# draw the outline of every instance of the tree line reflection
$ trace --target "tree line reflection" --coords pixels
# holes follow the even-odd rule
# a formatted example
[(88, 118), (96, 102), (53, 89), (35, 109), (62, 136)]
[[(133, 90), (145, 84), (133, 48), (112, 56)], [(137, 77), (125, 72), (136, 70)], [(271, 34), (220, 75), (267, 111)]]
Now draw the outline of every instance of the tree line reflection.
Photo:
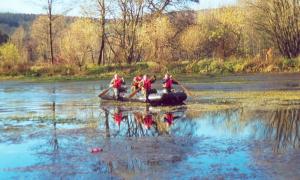
[[(139, 137), (148, 136), (156, 136), (172, 134), (186, 136), (197, 136), (201, 133), (199, 127), (201, 122), (206, 121), (206, 125), (216, 128), (225, 127), (220, 131), (228, 131), (238, 136), (245, 132), (248, 126), (251, 130), (251, 136), (260, 140), (269, 140), (273, 145), (274, 152), (284, 151), (288, 148), (300, 148), (300, 138), (299, 134), (300, 128), (300, 109), (294, 108), (280, 108), (273, 110), (248, 110), (243, 108), (212, 112), (205, 112), (199, 113), (197, 117), (187, 119), (186, 114), (191, 112), (185, 108), (174, 109), (170, 111), (153, 111), (148, 107), (137, 110), (127, 110), (123, 107), (113, 106), (108, 108), (102, 107), (104, 114), (107, 137), (114, 136)], [(113, 125), (109, 126), (113, 121)]]

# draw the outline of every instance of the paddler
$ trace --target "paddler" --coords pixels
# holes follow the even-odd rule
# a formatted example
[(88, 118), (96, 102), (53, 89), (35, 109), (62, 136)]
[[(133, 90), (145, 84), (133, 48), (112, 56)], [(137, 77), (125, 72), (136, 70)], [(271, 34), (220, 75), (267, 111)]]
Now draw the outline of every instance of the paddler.
[(172, 90), (173, 84), (178, 84), (178, 82), (172, 78), (172, 76), (168, 73), (166, 73), (163, 80), (163, 87), (166, 93), (170, 93)]
[(145, 97), (147, 103), (149, 100), (148, 98), (150, 94), (155, 93), (156, 93), (156, 90), (154, 89), (152, 89), (152, 82), (153, 84), (156, 80), (156, 76), (153, 76), (153, 78), (149, 78), (147, 74), (146, 73), (143, 77), (143, 78), (140, 83), (140, 87), (142, 88), (142, 91)]
[(131, 88), (132, 92), (136, 91), (139, 87), (139, 85), (141, 82), (143, 78), (144, 77), (140, 74), (138, 75), (133, 78), (132, 87)]
[(125, 92), (127, 90), (121, 86), (124, 84), (125, 84), (124, 78), (120, 76), (117, 74), (116, 73), (110, 83), (110, 87), (112, 87), (114, 92), (114, 96), (116, 100), (119, 100), (120, 98), (120, 94), (121, 92)]

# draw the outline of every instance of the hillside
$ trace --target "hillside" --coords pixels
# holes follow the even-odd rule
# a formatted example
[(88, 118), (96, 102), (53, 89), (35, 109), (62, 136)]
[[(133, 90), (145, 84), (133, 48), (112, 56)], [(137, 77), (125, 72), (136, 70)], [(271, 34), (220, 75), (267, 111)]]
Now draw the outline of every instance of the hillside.
[(30, 24), (32, 23), (37, 16), (38, 15), (30, 14), (20, 14), (4, 13), (0, 13), (0, 30), (4, 33), (10, 35), (12, 34), (17, 27), (22, 26), (26, 29), (28, 29)]

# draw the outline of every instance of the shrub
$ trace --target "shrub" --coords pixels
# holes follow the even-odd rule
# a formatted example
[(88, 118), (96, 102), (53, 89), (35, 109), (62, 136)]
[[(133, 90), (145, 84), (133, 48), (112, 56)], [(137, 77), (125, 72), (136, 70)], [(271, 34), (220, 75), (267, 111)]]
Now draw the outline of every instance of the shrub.
[(9, 70), (13, 69), (13, 67), (19, 63), (20, 57), (18, 50), (16, 46), (10, 43), (3, 44), (5, 45), (0, 46), (0, 66), (5, 70)]

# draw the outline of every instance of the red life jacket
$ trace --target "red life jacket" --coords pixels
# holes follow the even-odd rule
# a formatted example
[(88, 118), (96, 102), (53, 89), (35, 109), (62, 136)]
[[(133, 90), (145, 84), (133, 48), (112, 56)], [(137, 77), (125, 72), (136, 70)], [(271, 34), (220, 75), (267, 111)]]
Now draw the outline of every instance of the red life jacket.
[(151, 89), (152, 84), (151, 79), (145, 79), (147, 80), (143, 80), (143, 85), (144, 89), (148, 90), (152, 90)]
[(147, 128), (149, 129), (153, 124), (153, 119), (152, 115), (146, 115), (144, 119), (144, 123)]
[(115, 113), (114, 115), (114, 119), (117, 125), (120, 126), (120, 124), (122, 120), (123, 117), (121, 112), (119, 113)]
[(165, 115), (165, 118), (168, 124), (171, 125), (173, 123), (174, 117), (172, 113), (169, 113)]
[(171, 78), (169, 78), (165, 80), (165, 88), (170, 89), (172, 89), (173, 81)]
[(118, 79), (115, 79), (113, 83), (113, 87), (118, 89), (121, 88), (122, 84), (122, 81), (124, 81), (120, 78), (116, 78)]
[(134, 84), (132, 85), (137, 86), (138, 86), (140, 82), (142, 79), (142, 77), (140, 76), (136, 76), (134, 79)]

